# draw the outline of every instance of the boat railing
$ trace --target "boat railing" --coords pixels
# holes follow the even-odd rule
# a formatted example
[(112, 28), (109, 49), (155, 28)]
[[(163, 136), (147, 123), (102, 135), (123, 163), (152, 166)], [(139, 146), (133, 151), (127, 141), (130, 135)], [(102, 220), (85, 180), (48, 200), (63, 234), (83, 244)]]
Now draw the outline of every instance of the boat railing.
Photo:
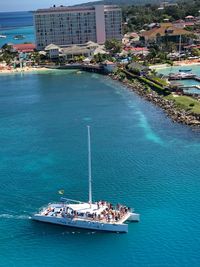
[(63, 202), (71, 202), (76, 203), (83, 204), (86, 202), (83, 202), (75, 200), (62, 197), (61, 197), (60, 201)]
[(119, 213), (119, 216), (114, 216), (114, 217), (109, 214), (102, 216), (89, 216), (85, 214), (82, 216), (79, 214), (74, 215), (68, 214), (63, 215), (68, 218), (70, 218), (74, 220), (78, 219), (79, 220), (85, 220), (93, 222), (97, 222), (112, 223), (119, 222), (128, 216), (132, 212), (128, 211), (125, 213)]

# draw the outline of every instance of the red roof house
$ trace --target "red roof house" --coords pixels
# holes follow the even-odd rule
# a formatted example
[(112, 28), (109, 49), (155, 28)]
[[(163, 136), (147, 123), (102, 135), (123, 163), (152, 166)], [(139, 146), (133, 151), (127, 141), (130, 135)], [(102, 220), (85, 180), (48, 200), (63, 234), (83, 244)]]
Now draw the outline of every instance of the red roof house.
[(34, 50), (35, 48), (36, 50), (36, 45), (31, 43), (27, 44), (15, 44), (13, 45), (13, 49), (18, 52), (25, 52), (23, 53), (33, 52)]

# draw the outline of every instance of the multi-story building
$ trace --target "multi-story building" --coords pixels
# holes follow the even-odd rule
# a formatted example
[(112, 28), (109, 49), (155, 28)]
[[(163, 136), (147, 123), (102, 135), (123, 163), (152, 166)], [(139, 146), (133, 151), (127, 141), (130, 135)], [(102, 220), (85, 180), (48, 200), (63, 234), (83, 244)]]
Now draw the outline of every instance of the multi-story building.
[(62, 45), (83, 44), (89, 41), (95, 42), (99, 44), (103, 44), (107, 39), (113, 39), (121, 40), (122, 36), (122, 15), (121, 10), (118, 6), (108, 5), (97, 5), (95, 6), (67, 7), (62, 6), (58, 7), (53, 7), (46, 9), (41, 9), (37, 10), (34, 14), (34, 19), (36, 39), (36, 45), (38, 50), (42, 50), (48, 45), (52, 43), (58, 45)]

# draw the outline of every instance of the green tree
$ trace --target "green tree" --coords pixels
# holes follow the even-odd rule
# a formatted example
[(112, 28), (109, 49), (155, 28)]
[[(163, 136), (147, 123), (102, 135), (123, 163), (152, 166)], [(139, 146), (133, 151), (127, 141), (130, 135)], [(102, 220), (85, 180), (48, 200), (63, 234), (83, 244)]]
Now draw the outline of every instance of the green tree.
[(197, 48), (192, 48), (192, 54), (193, 56), (197, 56), (200, 57), (200, 50)]
[(41, 60), (41, 56), (40, 56), (39, 52), (35, 51), (31, 54), (31, 60), (32, 58), (34, 65), (35, 63), (39, 64)]
[(122, 43), (119, 41), (115, 39), (110, 39), (112, 40), (108, 40), (105, 42), (105, 46), (106, 50), (107, 50), (112, 54), (120, 53), (122, 49)]
[(16, 57), (17, 53), (15, 52), (13, 52), (12, 48), (13, 47), (7, 44), (5, 44), (4, 46), (3, 44), (1, 56), (0, 58), (0, 62), (1, 61), (7, 62), (5, 63), (9, 65), (10, 64), (11, 64), (15, 57)]

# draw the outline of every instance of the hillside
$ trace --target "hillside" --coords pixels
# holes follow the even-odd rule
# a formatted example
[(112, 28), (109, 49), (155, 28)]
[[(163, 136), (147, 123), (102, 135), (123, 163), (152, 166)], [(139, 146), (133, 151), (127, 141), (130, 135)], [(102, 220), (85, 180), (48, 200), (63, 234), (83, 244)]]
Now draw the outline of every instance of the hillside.
[[(104, 0), (102, 1), (96, 1), (92, 2), (84, 3), (80, 5), (80, 4), (77, 6), (85, 5), (87, 6), (88, 5), (103, 4), (108, 5), (112, 4), (117, 5), (141, 5), (152, 4), (156, 4), (164, 2), (164, 0), (163, 1), (155, 0)], [(176, 0), (169, 0), (168, 2), (172, 3), (177, 2)]]

